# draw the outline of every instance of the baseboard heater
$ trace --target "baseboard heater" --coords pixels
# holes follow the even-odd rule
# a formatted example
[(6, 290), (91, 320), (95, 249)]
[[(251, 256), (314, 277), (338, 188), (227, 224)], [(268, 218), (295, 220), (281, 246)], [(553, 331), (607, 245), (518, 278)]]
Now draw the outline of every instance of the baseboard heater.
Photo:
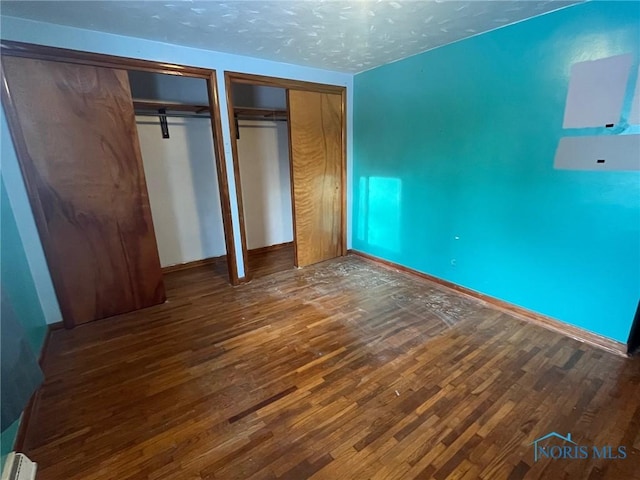
[(1, 480), (35, 480), (37, 468), (37, 464), (29, 459), (26, 455), (20, 453), (12, 452), (7, 455), (2, 475)]

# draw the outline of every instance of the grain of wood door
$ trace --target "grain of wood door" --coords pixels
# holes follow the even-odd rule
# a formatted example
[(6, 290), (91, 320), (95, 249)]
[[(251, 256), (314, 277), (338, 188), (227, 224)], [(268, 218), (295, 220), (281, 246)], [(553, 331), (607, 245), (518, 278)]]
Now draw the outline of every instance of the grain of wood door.
[(65, 323), (67, 327), (161, 303), (166, 299), (145, 181), (127, 72), (121, 70), (6, 56), (2, 58), (4, 76), (3, 101), (43, 247)]
[(292, 192), (294, 216), (294, 227), (296, 250), (296, 265), (300, 267), (316, 263), (343, 255), (342, 240), (342, 217), (343, 213), (342, 178), (343, 167), (342, 104), (342, 95), (306, 91), (288, 90), (288, 99), (291, 160)]

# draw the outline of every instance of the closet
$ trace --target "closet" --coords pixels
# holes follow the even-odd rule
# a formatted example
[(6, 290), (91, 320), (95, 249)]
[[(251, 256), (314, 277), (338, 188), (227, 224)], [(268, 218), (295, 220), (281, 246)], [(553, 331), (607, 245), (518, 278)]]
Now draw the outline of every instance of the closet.
[[(162, 303), (166, 298), (162, 275), (162, 266), (225, 253), (230, 247), (229, 275), (232, 283), (237, 283), (232, 234), (223, 235), (231, 230), (231, 217), (226, 187), (218, 189), (216, 178), (226, 176), (225, 165), (217, 160), (223, 147), (211, 137), (213, 131), (221, 133), (220, 119), (210, 117), (218, 109), (214, 71), (2, 41), (2, 102), (65, 326), (69, 327)], [(131, 84), (138, 89), (150, 79), (137, 77), (133, 70), (182, 81), (179, 87), (191, 92), (194, 82), (198, 83), (198, 109), (186, 112), (184, 99), (163, 97), (164, 82), (147, 82), (151, 87), (134, 99)], [(197, 138), (169, 159), (164, 149), (162, 134), (168, 125), (175, 141), (181, 136)], [(165, 217), (178, 221), (177, 232), (198, 221), (199, 233), (191, 232), (168, 238)], [(191, 122), (192, 118), (180, 118), (159, 126), (160, 112), (167, 119), (177, 111), (185, 115), (202, 115), (206, 118), (193, 119), (198, 127), (188, 129), (182, 124)], [(191, 183), (191, 196), (182, 194), (182, 204), (174, 196), (176, 191), (186, 191)], [(178, 172), (186, 163), (191, 167), (189, 179)], [(167, 246), (172, 240), (181, 243), (177, 254)], [(140, 124), (152, 118), (154, 122), (153, 130)], [(167, 165), (177, 171), (158, 173)], [(205, 151), (202, 155), (192, 155), (192, 149)], [(165, 109), (160, 103), (171, 102), (171, 109)], [(160, 230), (156, 230), (153, 217), (157, 217)]]
[(252, 272), (261, 271), (268, 273), (294, 267), (293, 234), (293, 223), (286, 100), (286, 89), (279, 88), (239, 84), (232, 87), (235, 121), (238, 162), (243, 198), (243, 212), (246, 237), (248, 269)]
[[(268, 245), (269, 241), (259, 236), (280, 219), (288, 219), (291, 211), (291, 229), (277, 241), (293, 238), (293, 266), (302, 267), (346, 254), (346, 227), (345, 184), (346, 178), (345, 117), (344, 112), (345, 88), (238, 73), (226, 73), (226, 79), (229, 117), (236, 134), (232, 146), (234, 160), (242, 189), (239, 196), (240, 205), (244, 205), (244, 256), (248, 272), (252, 270), (252, 253), (258, 245), (257, 239)], [(257, 161), (250, 156), (264, 157), (269, 143), (264, 137), (251, 132), (252, 127), (258, 131), (271, 128), (276, 136), (279, 149), (270, 159), (261, 158)], [(275, 175), (268, 173), (273, 168), (279, 176), (274, 182)], [(267, 201), (269, 194), (280, 201)], [(287, 176), (285, 162), (290, 169)], [(286, 143), (288, 152), (283, 148)]]
[(183, 77), (136, 71), (130, 71), (129, 76), (136, 118), (136, 123), (161, 265), (165, 271), (177, 269), (196, 264), (215, 263), (226, 266), (226, 250), (213, 138), (211, 132), (211, 116), (208, 105), (208, 93), (204, 79)]
[[(267, 249), (283, 245), (293, 250), (293, 265), (302, 267), (346, 253), (345, 160), (345, 87), (341, 87), (227, 72), (225, 78), (237, 197), (230, 200), (218, 103), (216, 73), (211, 70), (5, 41), (1, 45), (2, 102), (40, 238), (66, 328), (162, 303), (166, 298), (161, 269), (225, 260), (232, 285), (250, 279), (247, 249)], [(240, 219), (239, 231), (246, 278), (238, 278), (231, 203), (237, 201)], [(239, 85), (269, 86), (272, 90), (249, 89), (234, 99), (231, 92)], [(279, 103), (260, 103), (269, 95)], [(239, 150), (248, 161), (238, 162)]]

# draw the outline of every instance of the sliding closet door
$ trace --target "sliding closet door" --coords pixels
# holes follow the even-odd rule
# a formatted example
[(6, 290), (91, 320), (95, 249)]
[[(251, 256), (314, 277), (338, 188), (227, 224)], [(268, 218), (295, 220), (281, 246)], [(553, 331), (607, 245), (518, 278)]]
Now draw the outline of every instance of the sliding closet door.
[(296, 265), (301, 267), (342, 255), (342, 172), (343, 168), (342, 109), (342, 95), (304, 91), (288, 90), (288, 99), (292, 181), (293, 185), (294, 225), (296, 252)]
[(66, 326), (71, 326), (160, 303), (166, 300), (141, 158), (127, 73), (121, 70), (4, 56), (2, 62), (6, 83), (3, 90), (3, 100), (42, 243)]

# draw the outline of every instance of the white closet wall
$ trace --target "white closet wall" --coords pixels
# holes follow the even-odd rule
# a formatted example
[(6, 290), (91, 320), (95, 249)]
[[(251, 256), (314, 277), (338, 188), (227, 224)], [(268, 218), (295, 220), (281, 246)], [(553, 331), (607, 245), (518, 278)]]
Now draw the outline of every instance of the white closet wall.
[[(293, 238), (288, 132), (287, 123), (283, 121), (249, 120), (239, 120), (238, 156), (240, 171), (247, 244), (249, 250), (257, 248), (291, 242)], [(244, 84), (234, 84), (232, 90), (234, 105), (240, 107), (286, 110), (286, 90), (282, 88), (259, 86)]]
[(293, 241), (293, 234), (287, 123), (282, 121), (264, 121), (243, 120), (239, 122), (240, 137), (237, 142), (247, 242), (247, 248), (252, 249), (289, 242)]
[[(167, 117), (170, 139), (162, 139), (158, 117), (136, 116), (137, 125), (160, 259), (163, 267), (222, 255), (226, 253), (210, 120), (206, 118), (185, 118)], [(293, 241), (293, 236), (287, 123), (282, 121), (239, 121), (240, 137), (238, 141), (238, 152), (248, 250)], [(129, 72), (133, 99), (204, 105), (209, 104), (205, 80), (141, 72)], [(236, 106), (281, 109), (286, 109), (286, 93), (284, 89), (243, 85), (234, 86), (234, 102)]]
[[(162, 267), (224, 255), (226, 253), (211, 124), (210, 118), (187, 118), (167, 117), (170, 139), (162, 139), (158, 116), (137, 116), (136, 120), (160, 259)], [(204, 105), (209, 104), (205, 80), (192, 78), (132, 71), (129, 76), (133, 99), (137, 100)]]
[(210, 119), (206, 118), (168, 118), (170, 139), (162, 139), (158, 118), (139, 115), (136, 119), (152, 213), (162, 267), (222, 255), (226, 252)]

